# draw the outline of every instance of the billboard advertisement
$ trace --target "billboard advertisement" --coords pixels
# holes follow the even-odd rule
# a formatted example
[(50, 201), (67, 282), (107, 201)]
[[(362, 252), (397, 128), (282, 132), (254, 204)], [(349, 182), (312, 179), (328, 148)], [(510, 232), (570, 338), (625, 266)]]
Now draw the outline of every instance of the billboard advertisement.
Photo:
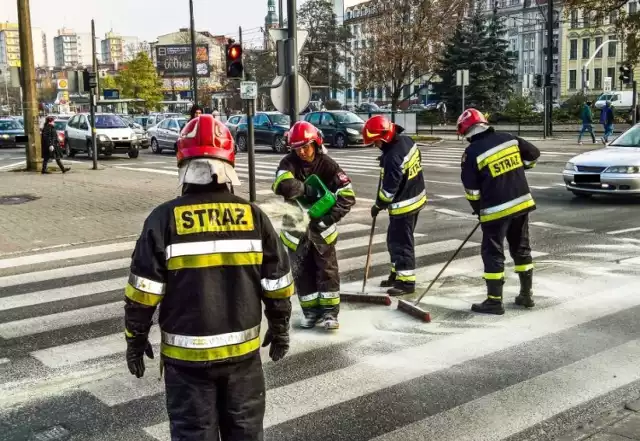
[[(183, 45), (160, 45), (156, 47), (157, 70), (161, 77), (191, 77), (192, 64), (191, 47), (188, 43)], [(210, 73), (208, 45), (202, 45), (198, 44), (196, 47), (196, 72), (198, 77), (208, 77)]]

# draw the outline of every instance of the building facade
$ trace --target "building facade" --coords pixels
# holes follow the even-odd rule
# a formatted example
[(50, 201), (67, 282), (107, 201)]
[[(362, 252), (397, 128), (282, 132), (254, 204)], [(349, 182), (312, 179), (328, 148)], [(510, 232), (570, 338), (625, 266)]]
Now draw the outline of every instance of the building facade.
[(124, 38), (116, 34), (111, 30), (105, 34), (105, 38), (101, 42), (101, 61), (104, 63), (120, 63), (124, 62)]
[(63, 29), (59, 29), (57, 35), (53, 38), (55, 65), (57, 67), (75, 67), (80, 64), (78, 44), (78, 36), (72, 29), (64, 28)]
[[(18, 29), (18, 23), (0, 23), (0, 69), (4, 72), (8, 71), (10, 67), (21, 67), (19, 34)], [(48, 66), (47, 44), (46, 34), (39, 28), (32, 28), (32, 39), (34, 60), (35, 68)]]

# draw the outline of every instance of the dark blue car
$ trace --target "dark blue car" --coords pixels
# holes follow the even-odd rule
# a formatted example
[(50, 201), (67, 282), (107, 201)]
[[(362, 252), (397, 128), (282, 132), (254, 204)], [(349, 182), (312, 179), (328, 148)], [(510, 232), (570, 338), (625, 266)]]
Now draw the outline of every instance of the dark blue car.
[(24, 129), (19, 122), (12, 118), (0, 118), (0, 147), (17, 147), (17, 144), (26, 142), (26, 138)]

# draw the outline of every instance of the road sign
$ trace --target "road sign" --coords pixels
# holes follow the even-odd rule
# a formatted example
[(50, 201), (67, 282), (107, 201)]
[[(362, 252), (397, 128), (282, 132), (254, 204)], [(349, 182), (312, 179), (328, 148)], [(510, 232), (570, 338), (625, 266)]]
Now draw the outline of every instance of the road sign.
[(528, 88), (523, 88), (522, 91), (522, 96), (524, 97), (528, 97), (530, 94), (530, 89)]
[[(276, 109), (282, 113), (289, 114), (288, 77), (283, 82), (282, 77), (278, 76), (272, 81), (272, 86), (279, 84), (282, 80), (282, 84), (278, 87), (270, 89), (271, 100)], [(307, 80), (301, 75), (297, 73), (298, 91), (298, 105), (297, 114), (301, 113), (309, 104), (311, 96), (311, 89)]]
[(469, 70), (464, 69), (466, 70), (457, 70), (456, 75), (456, 85), (459, 86), (469, 86)]
[(257, 82), (251, 81), (242, 81), (240, 84), (240, 93), (241, 99), (246, 100), (251, 100), (257, 98), (257, 93), (258, 87)]
[(605, 77), (604, 80), (604, 85), (603, 89), (606, 93), (607, 92), (612, 90), (612, 77)]
[[(297, 30), (296, 36), (297, 54), (299, 55), (305, 43), (308, 36), (308, 31), (304, 30)], [(270, 29), (269, 34), (271, 38), (274, 42), (287, 39), (288, 33), (287, 29)]]

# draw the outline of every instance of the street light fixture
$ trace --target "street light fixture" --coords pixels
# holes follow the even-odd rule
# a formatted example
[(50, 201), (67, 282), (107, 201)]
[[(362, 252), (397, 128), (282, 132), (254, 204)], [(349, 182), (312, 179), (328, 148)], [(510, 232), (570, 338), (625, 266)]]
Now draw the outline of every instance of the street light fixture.
[(582, 76), (582, 92), (585, 96), (587, 92), (586, 79), (586, 70), (589, 65), (595, 58), (599, 51), (605, 46), (610, 43), (617, 42), (617, 38), (612, 40), (608, 40), (604, 41), (601, 45), (597, 47), (593, 54), (589, 59), (582, 67), (581, 78)]

